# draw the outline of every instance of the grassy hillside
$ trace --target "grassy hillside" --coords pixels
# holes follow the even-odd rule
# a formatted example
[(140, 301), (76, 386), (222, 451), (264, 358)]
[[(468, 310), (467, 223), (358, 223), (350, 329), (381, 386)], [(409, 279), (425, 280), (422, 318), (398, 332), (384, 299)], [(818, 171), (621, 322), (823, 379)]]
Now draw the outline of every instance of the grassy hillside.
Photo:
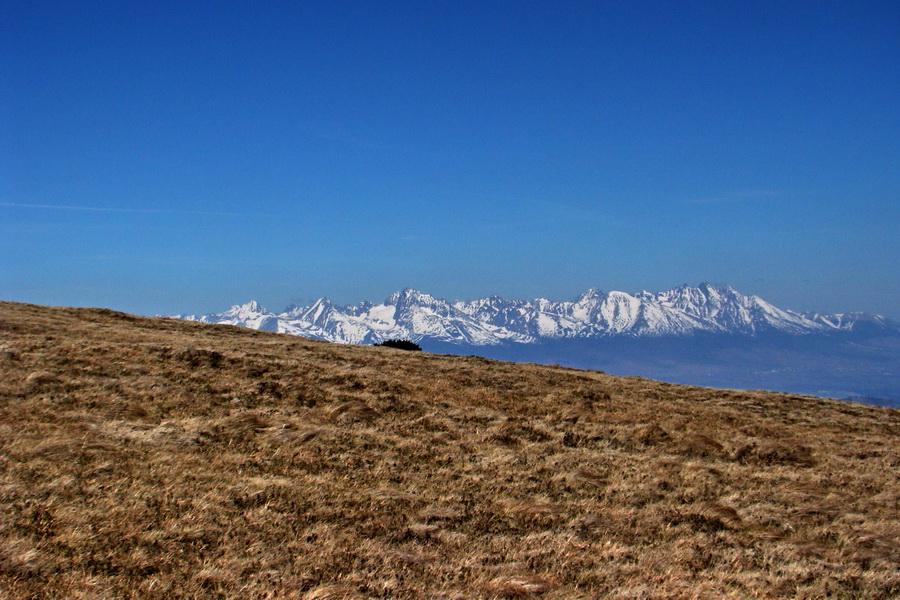
[(318, 600), (353, 598), (887, 598), (900, 596), (900, 411), (808, 397), (694, 388), (586, 371), (334, 344), (223, 326), (134, 317), (105, 310), (53, 308), (0, 302), (0, 598), (291, 598)]

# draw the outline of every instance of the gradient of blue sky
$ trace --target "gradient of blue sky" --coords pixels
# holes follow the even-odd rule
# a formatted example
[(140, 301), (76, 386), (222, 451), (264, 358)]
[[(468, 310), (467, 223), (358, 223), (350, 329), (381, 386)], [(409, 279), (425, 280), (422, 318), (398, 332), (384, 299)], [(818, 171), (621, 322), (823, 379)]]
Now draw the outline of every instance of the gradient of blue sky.
[(722, 282), (792, 309), (869, 310), (900, 318), (900, 4), (885, 2), (300, 2), (25, 2), (5, 0), (0, 36), (0, 298), (48, 304), (106, 306), (143, 314), (217, 311), (254, 297), (273, 309), (326, 294), (339, 303), (381, 298), (408, 285), (448, 299), (485, 296), (572, 298), (590, 286), (628, 291), (667, 289), (681, 283)]

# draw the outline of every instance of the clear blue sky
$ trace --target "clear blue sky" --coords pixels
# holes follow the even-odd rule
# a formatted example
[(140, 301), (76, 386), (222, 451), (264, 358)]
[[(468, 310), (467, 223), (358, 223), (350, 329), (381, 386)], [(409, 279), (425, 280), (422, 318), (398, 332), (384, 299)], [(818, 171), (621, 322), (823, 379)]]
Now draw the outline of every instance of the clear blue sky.
[(0, 24), (0, 298), (46, 304), (105, 306), (143, 314), (216, 311), (253, 298), (272, 309), (326, 295), (338, 302), (380, 299), (408, 285), (447, 299), (469, 299), (496, 293), (506, 297), (571, 299), (587, 288), (658, 291), (684, 283), (723, 282), (787, 308), (827, 311), (866, 310), (900, 316), (900, 3), (885, 2), (642, 2), (638, 1), (516, 2), (61, 2), (4, 0)]

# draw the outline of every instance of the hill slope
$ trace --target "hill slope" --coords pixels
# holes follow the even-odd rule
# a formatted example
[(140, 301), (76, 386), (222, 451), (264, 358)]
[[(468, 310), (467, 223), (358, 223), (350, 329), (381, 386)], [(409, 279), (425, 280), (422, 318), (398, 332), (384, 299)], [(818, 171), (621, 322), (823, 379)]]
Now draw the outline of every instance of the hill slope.
[(808, 397), (694, 388), (586, 371), (334, 344), (228, 326), (135, 317), (104, 310), (54, 308), (0, 302), (0, 539), (0, 598), (51, 598), (553, 598), (890, 597), (900, 594), (900, 441), (900, 411)]

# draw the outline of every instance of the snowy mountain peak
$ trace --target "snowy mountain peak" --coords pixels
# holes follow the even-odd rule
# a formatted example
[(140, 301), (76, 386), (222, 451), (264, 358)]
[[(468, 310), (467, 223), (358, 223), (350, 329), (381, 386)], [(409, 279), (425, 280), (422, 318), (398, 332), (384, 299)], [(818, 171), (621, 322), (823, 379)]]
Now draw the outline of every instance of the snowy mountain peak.
[(598, 288), (591, 287), (578, 297), (576, 301), (577, 303), (581, 303), (597, 299), (602, 299), (606, 294)]
[(415, 302), (425, 300), (433, 300), (433, 298), (414, 289), (409, 287), (407, 287), (390, 295), (385, 301), (385, 305), (397, 305), (403, 303)]
[(225, 314), (243, 317), (243, 318), (260, 315), (268, 312), (265, 308), (261, 307), (257, 301), (253, 300), (241, 305), (233, 305)]
[(467, 345), (493, 345), (507, 343), (534, 343), (543, 339), (590, 338), (613, 336), (682, 336), (700, 333), (756, 335), (767, 332), (803, 334), (864, 329), (900, 331), (900, 326), (880, 316), (857, 313), (826, 315), (781, 310), (755, 295), (744, 295), (730, 287), (702, 283), (696, 287), (685, 285), (659, 293), (644, 292), (634, 295), (619, 291), (604, 292), (591, 287), (573, 302), (558, 302), (545, 299), (526, 300), (505, 300), (497, 295), (470, 301), (448, 302), (411, 288), (394, 292), (380, 305), (366, 301), (352, 306), (335, 306), (324, 296), (308, 306), (291, 306), (279, 315), (271, 313), (254, 301), (232, 307), (224, 313), (183, 318), (215, 323), (226, 323), (347, 343), (369, 343), (394, 338), (420, 340), (425, 339)]

